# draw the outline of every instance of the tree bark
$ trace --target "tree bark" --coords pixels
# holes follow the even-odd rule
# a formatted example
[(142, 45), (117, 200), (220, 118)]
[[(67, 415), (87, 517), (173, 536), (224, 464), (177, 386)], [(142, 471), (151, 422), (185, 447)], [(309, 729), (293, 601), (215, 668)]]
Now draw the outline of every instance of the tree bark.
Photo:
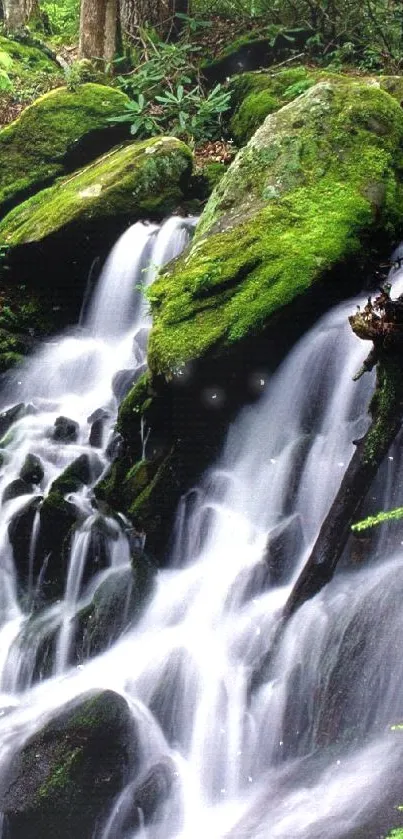
[(35, 14), (39, 14), (40, 12), (38, 0), (3, 0), (3, 4), (7, 31), (11, 32), (16, 31), (24, 27)]
[(81, 0), (79, 58), (102, 62), (110, 62), (115, 54), (117, 30), (117, 0)]
[(178, 33), (181, 27), (181, 22), (174, 19), (177, 12), (188, 14), (190, 10), (190, 4), (189, 0), (121, 0), (121, 15), (122, 25), (124, 33), (130, 37), (138, 37), (139, 29), (147, 26), (155, 28), (161, 36), (173, 33)]

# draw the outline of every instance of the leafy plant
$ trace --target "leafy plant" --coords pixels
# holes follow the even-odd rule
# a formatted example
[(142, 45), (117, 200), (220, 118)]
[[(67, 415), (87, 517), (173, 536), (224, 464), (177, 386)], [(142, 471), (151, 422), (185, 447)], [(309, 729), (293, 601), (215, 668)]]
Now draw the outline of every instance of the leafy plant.
[(11, 57), (4, 51), (0, 49), (0, 91), (5, 91), (10, 90), (13, 86), (12, 82), (8, 73), (8, 71), (12, 69), (13, 61)]
[(65, 42), (73, 41), (78, 35), (80, 11), (80, 0), (41, 0), (41, 7), (48, 16), (51, 29), (56, 41)]
[(150, 115), (144, 95), (140, 93), (136, 100), (131, 101), (125, 105), (126, 113), (109, 120), (115, 123), (130, 123), (130, 131), (132, 135), (137, 135), (139, 138), (149, 136), (156, 133), (160, 133), (160, 122), (158, 117)]
[(189, 32), (193, 34), (198, 32), (200, 30), (209, 28), (212, 26), (212, 22), (208, 20), (203, 20), (193, 16), (178, 12), (175, 14), (175, 18), (179, 19), (187, 28)]
[(132, 97), (132, 101), (125, 106), (125, 112), (110, 121), (115, 122), (129, 122), (131, 126), (131, 133), (142, 138), (158, 133), (169, 132), (188, 140), (200, 141), (219, 138), (221, 127), (221, 116), (230, 106), (231, 93), (219, 85), (209, 92), (205, 92), (196, 68), (195, 58), (196, 48), (186, 43), (171, 44), (148, 42), (148, 48), (152, 52), (151, 57), (141, 63), (133, 74), (118, 77), (118, 84)]

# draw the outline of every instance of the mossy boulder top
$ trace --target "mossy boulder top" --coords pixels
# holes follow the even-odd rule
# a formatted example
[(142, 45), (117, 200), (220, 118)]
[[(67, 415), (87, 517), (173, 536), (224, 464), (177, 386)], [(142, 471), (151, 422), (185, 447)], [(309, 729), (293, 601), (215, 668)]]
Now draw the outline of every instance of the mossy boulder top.
[(56, 178), (75, 168), (79, 155), (80, 146), (85, 146), (86, 159), (96, 156), (98, 151), (97, 141), (102, 134), (103, 152), (116, 142), (116, 130), (108, 120), (120, 113), (129, 99), (122, 92), (103, 85), (89, 83), (81, 86), (74, 92), (64, 88), (57, 88), (42, 96), (24, 110), (18, 119), (0, 131), (0, 154), (2, 162), (0, 173), (0, 214), (29, 195), (48, 185)]
[(380, 236), (384, 247), (401, 234), (403, 223), (402, 184), (403, 162), (403, 112), (397, 101), (377, 86), (363, 84), (356, 80), (321, 82), (265, 120), (250, 142), (239, 154), (213, 193), (200, 220), (192, 246), (154, 285), (149, 293), (154, 315), (154, 323), (149, 346), (149, 362), (153, 372), (169, 375), (180, 365), (237, 342), (268, 327), (271, 318), (315, 284), (335, 276), (335, 269), (348, 262), (351, 267)]
[(132, 221), (148, 217), (160, 218), (169, 213), (182, 198), (181, 184), (186, 182), (192, 167), (192, 153), (185, 144), (174, 138), (161, 137), (121, 147), (105, 155), (87, 167), (32, 197), (11, 211), (0, 224), (0, 243), (12, 247), (40, 241), (62, 230), (74, 228), (85, 235), (89, 225), (98, 225), (109, 218), (115, 221), (120, 217)]
[[(311, 68), (303, 66), (297, 66), (292, 68), (274, 71), (265, 71), (248, 72), (237, 75), (230, 82), (232, 112), (229, 128), (231, 135), (239, 146), (248, 142), (267, 116), (275, 112), (321, 81), (338, 81), (348, 83), (351, 77), (323, 69)], [(361, 78), (360, 83), (379, 87), (389, 93), (400, 102), (403, 100), (403, 78), (398, 76), (381, 76)]]
[(43, 839), (47, 837), (91, 839), (98, 821), (106, 816), (114, 798), (121, 790), (131, 768), (136, 771), (138, 764), (138, 730), (125, 699), (112, 691), (106, 690), (83, 695), (63, 709), (26, 742), (13, 758), (7, 778), (3, 780), (0, 800), (10, 838)]

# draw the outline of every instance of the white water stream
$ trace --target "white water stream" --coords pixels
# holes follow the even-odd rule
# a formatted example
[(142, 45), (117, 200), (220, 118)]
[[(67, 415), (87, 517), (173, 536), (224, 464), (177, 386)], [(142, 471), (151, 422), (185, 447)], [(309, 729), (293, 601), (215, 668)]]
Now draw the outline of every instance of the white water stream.
[[(403, 719), (403, 554), (396, 532), (385, 528), (359, 563), (354, 546), (331, 584), (300, 609), (289, 624), (272, 663), (270, 680), (250, 696), (250, 679), (267, 649), (294, 578), (305, 560), (353, 452), (352, 440), (361, 436), (367, 425), (366, 407), (372, 383), (370, 375), (353, 384), (352, 379), (368, 348), (353, 336), (346, 321), (356, 302), (352, 300), (329, 313), (302, 339), (269, 382), (258, 404), (245, 410), (230, 429), (222, 456), (197, 489), (184, 498), (178, 512), (171, 569), (159, 573), (154, 596), (140, 622), (106, 652), (77, 668), (68, 668), (71, 617), (102, 577), (129, 562), (127, 537), (111, 518), (110, 571), (101, 571), (84, 592), (82, 584), (91, 518), (96, 516), (88, 488), (74, 497), (85, 519), (74, 539), (63, 600), (44, 611), (45, 635), (51, 625), (58, 631), (54, 675), (32, 685), (20, 673), (33, 673), (23, 632), (27, 617), (19, 604), (12, 552), (7, 533), (8, 522), (28, 497), (7, 501), (0, 510), (0, 682), (5, 713), (0, 716), (0, 772), (16, 748), (63, 704), (91, 688), (110, 688), (126, 696), (143, 734), (141, 775), (161, 759), (172, 761), (176, 781), (150, 825), (141, 817), (139, 829), (131, 827), (126, 817), (133, 792), (133, 782), (121, 794), (97, 839), (378, 839), (390, 824), (394, 805), (403, 802), (397, 771), (403, 755), (403, 735), (390, 727)], [(6, 405), (31, 402), (34, 409), (14, 424), (7, 448), (9, 460), (0, 481), (0, 493), (19, 473), (27, 453), (37, 454), (45, 465), (45, 479), (35, 492), (43, 494), (57, 475), (78, 455), (89, 452), (87, 417), (100, 407), (107, 409), (103, 446), (97, 453), (94, 481), (107, 463), (105, 448), (117, 408), (110, 389), (115, 371), (133, 366), (133, 336), (142, 331), (147, 317), (139, 304), (132, 310), (130, 289), (148, 263), (147, 283), (157, 266), (180, 251), (188, 235), (187, 224), (173, 219), (160, 230), (138, 224), (124, 235), (104, 271), (84, 331), (55, 341), (19, 371)], [(399, 447), (395, 445), (368, 501), (376, 510), (403, 503), (403, 487), (399, 478)], [(67, 445), (50, 440), (49, 431), (60, 414), (79, 422), (79, 439)], [(403, 278), (397, 279), (392, 294), (403, 288)], [(137, 365), (144, 360), (136, 346)]]

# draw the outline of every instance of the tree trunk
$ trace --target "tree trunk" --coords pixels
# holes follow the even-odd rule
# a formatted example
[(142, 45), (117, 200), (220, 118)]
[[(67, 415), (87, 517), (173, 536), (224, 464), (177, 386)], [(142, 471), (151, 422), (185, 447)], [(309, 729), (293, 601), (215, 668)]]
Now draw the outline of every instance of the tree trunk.
[(39, 14), (40, 12), (38, 0), (3, 0), (3, 4), (7, 31), (12, 32), (24, 27), (35, 14)]
[(110, 62), (115, 54), (117, 29), (117, 0), (82, 0), (81, 4), (80, 27), (79, 57), (102, 62)]
[(190, 10), (190, 4), (189, 0), (121, 0), (121, 18), (124, 33), (130, 37), (137, 37), (140, 28), (147, 26), (153, 27), (158, 31), (159, 35), (168, 35), (172, 32), (178, 32), (182, 25), (180, 21), (175, 21), (175, 15), (177, 12), (188, 14)]

